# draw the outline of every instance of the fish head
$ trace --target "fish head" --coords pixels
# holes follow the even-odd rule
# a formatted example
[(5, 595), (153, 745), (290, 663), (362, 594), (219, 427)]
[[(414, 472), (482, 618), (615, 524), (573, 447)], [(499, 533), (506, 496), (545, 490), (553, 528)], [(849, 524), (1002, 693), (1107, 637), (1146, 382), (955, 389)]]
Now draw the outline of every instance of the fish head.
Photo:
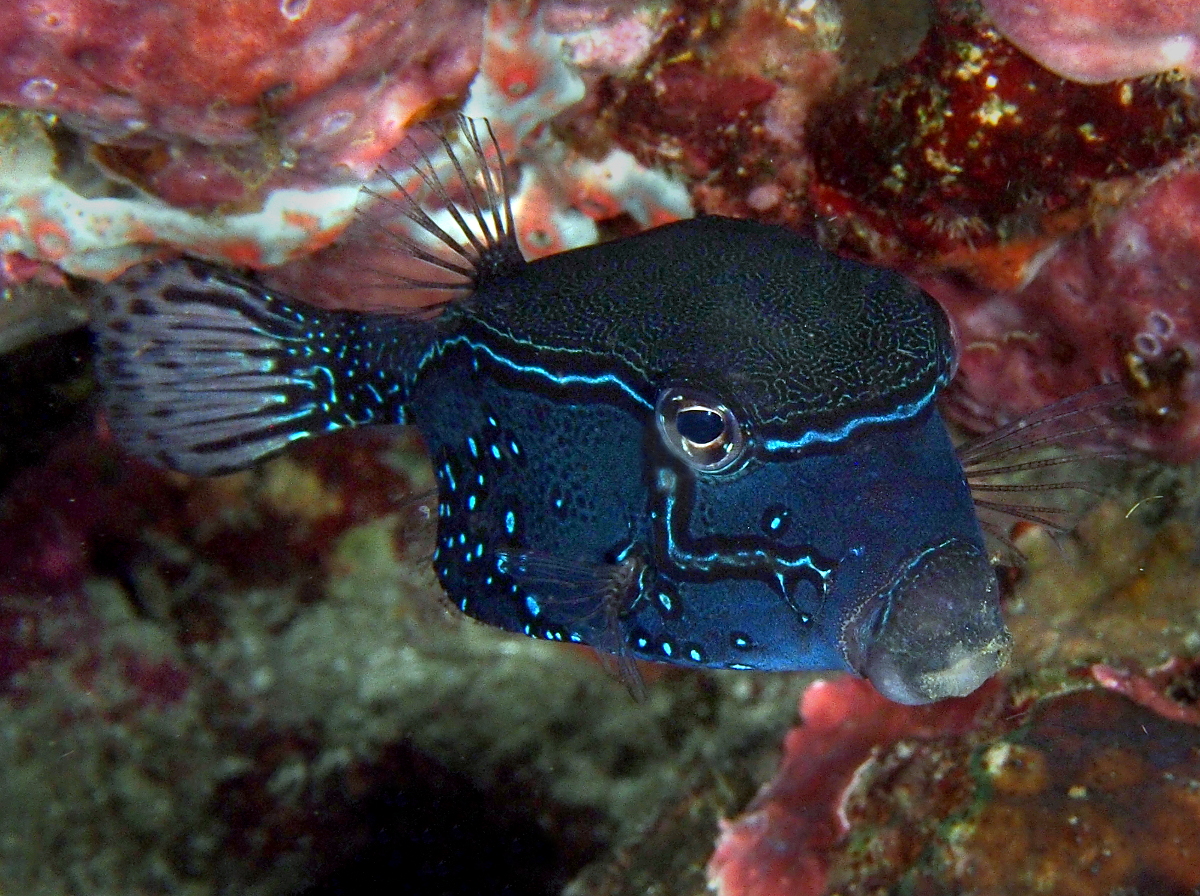
[(725, 243), (724, 263), (700, 278), (713, 290), (728, 290), (729, 303), (693, 301), (684, 321), (661, 321), (662, 342), (685, 350), (658, 349), (662, 365), (644, 393), (653, 410), (643, 421), (646, 494), (646, 590), (624, 616), (636, 655), (719, 667), (779, 670), (850, 669), (869, 678), (884, 695), (903, 703), (920, 703), (971, 692), (1007, 660), (1011, 640), (1001, 616), (998, 590), (968, 485), (934, 400), (955, 370), (953, 335), (946, 316), (933, 300), (898, 275), (833, 256), (800, 237), (745, 222), (705, 222), (710, 246)]
[(1000, 614), (997, 581), (986, 553), (969, 491), (941, 417), (931, 405), (910, 416), (862, 423), (828, 439), (804, 441), (812, 430), (789, 431), (737, 399), (729, 375), (710, 374), (676, 381), (660, 390), (647, 455), (654, 470), (649, 496), (649, 593), (633, 625), (633, 643), (639, 655), (671, 660), (683, 654), (710, 666), (775, 670), (848, 668), (868, 678), (886, 696), (901, 703), (922, 703), (971, 692), (1006, 661), (1011, 641)]

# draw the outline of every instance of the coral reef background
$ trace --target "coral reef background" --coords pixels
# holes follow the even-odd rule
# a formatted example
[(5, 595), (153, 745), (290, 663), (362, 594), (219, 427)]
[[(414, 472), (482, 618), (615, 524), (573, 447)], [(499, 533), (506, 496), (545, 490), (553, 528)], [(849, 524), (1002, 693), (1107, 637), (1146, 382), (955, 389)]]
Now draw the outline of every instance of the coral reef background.
[[(1200, 450), (1200, 213), (1194, 3), (820, 0), (623, 3), (328, 0), (131, 4), (110, 0), (16, 0), (0, 8), (0, 892), (17, 894), (474, 892), (482, 875), (498, 893), (800, 894), (820, 892), (1190, 894), (1200, 885), (1200, 588), (1195, 459)], [(461, 619), (442, 600), (430, 567), (432, 478), (422, 447), (410, 433), (334, 436), (242, 474), (201, 481), (161, 472), (119, 453), (90, 406), (85, 287), (141, 261), (191, 252), (250, 269), (312, 301), (355, 307), (398, 307), (415, 299), (363, 284), (356, 272), (390, 262), (354, 223), (361, 185), (391, 164), (413, 124), (455, 108), (491, 118), (513, 169), (518, 230), (527, 254), (545, 254), (703, 211), (758, 218), (813, 234), (829, 248), (905, 271), (944, 303), (958, 330), (961, 370), (945, 406), (967, 432), (980, 432), (1098, 382), (1122, 383), (1137, 411), (1112, 437), (1139, 458), (1104, 473), (1105, 491), (1068, 537), (1022, 526), (1012, 534), (1026, 561), (1006, 574), (1006, 612), (1017, 646), (1011, 668), (973, 697), (917, 710), (888, 706), (858, 681), (643, 668), (650, 699), (636, 704), (586, 651), (506, 636)]]

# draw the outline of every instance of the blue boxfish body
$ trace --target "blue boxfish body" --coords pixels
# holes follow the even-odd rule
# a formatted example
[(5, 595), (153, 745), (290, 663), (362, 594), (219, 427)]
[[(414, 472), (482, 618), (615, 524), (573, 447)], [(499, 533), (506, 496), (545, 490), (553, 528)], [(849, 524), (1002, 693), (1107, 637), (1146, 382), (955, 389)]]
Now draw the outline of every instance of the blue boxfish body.
[(183, 472), (208, 475), (242, 468), (303, 438), (351, 426), (410, 424), (419, 428), (432, 455), (438, 488), (435, 570), (447, 594), (462, 611), (490, 625), (544, 639), (585, 643), (611, 655), (630, 677), (633, 658), (711, 668), (854, 670), (893, 700), (918, 704), (972, 691), (1004, 663), (1011, 648), (972, 495), (934, 400), (955, 370), (949, 321), (931, 298), (896, 274), (841, 259), (783, 228), (709, 215), (527, 263), (516, 246), (499, 163), (490, 163), (486, 124), (459, 118), (436, 136), (449, 167), (424, 154), (417, 170), (446, 207), (435, 217), (396, 183), (395, 198), (378, 203), (427, 239), (378, 219), (380, 232), (439, 276), (406, 285), (465, 287), (436, 317), (320, 310), (224, 268), (194, 259), (142, 266), (101, 290), (94, 319), (109, 420), (119, 439), (136, 453)]

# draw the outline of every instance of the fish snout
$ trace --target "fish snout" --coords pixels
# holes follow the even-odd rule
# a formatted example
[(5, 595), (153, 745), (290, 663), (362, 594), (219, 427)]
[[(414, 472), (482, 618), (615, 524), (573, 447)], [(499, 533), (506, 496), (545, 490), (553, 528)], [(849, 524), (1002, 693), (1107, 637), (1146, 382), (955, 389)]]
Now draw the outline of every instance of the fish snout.
[(847, 664), (870, 682), (884, 696), (898, 703), (914, 705), (970, 694), (1008, 661), (1013, 642), (1000, 613), (998, 586), (993, 569), (980, 547), (953, 537), (916, 555), (888, 584), (850, 614), (842, 627), (841, 648)]

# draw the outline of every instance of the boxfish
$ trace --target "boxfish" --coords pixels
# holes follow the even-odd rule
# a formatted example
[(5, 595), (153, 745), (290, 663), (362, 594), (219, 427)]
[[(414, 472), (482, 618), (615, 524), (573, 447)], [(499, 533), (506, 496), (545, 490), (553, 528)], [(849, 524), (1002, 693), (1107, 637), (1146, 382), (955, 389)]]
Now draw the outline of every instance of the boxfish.
[(972, 692), (1007, 661), (1011, 643), (971, 489), (935, 400), (956, 371), (949, 319), (931, 297), (896, 273), (844, 259), (784, 228), (709, 214), (528, 262), (517, 244), (504, 164), (486, 121), (457, 118), (438, 128), (406, 172), (393, 171), (367, 214), (379, 238), (431, 274), (424, 278), (395, 275), (396, 289), (452, 289), (435, 313), (325, 311), (223, 266), (190, 257), (136, 267), (98, 291), (93, 319), (107, 419), (116, 438), (134, 453), (185, 474), (213, 475), (245, 468), (299, 440), (350, 427), (413, 425), (428, 445), (438, 486), (433, 567), (446, 594), (462, 612), (492, 626), (542, 639), (591, 645), (634, 680), (633, 660), (735, 670), (851, 670), (895, 702), (918, 704)]

